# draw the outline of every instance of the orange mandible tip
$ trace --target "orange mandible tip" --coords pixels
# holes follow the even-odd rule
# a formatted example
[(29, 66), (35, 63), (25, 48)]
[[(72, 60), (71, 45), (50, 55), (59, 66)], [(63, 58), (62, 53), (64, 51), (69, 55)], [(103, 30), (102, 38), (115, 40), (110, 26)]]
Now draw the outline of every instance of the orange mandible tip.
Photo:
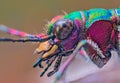
[(50, 49), (51, 47), (50, 43), (47, 41), (43, 42), (41, 42), (39, 46), (35, 51), (34, 54), (42, 52), (42, 51), (46, 51)]
[(57, 45), (53, 45), (53, 46), (50, 51), (46, 52), (42, 57), (42, 58), (46, 58), (55, 52), (58, 48), (58, 46)]

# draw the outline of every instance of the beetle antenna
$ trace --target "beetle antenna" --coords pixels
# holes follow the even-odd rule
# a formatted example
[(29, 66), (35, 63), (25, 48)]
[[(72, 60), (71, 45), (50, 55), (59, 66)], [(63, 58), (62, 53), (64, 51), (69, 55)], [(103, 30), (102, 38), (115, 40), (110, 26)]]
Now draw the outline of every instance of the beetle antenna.
[(26, 38), (16, 39), (6, 38), (2, 37), (4, 38), (0, 38), (0, 42), (43, 42), (48, 40), (54, 37), (53, 35), (50, 35), (45, 38)]
[(0, 31), (2, 31), (8, 33), (8, 34), (17, 36), (21, 37), (34, 38), (37, 36), (35, 35), (26, 33), (26, 32), (21, 31), (11, 28), (8, 27), (4, 25), (0, 25)]

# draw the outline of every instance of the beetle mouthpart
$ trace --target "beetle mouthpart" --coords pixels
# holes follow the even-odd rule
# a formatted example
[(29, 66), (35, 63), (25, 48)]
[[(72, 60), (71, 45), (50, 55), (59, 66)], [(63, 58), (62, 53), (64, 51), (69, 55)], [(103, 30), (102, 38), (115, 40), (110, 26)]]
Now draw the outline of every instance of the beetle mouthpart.
[(38, 54), (38, 48), (34, 50), (33, 55)]
[(43, 68), (43, 65), (42, 67), (41, 62), (44, 60), (41, 58), (39, 58), (33, 66), (33, 68), (37, 67), (39, 65), (40, 68)]

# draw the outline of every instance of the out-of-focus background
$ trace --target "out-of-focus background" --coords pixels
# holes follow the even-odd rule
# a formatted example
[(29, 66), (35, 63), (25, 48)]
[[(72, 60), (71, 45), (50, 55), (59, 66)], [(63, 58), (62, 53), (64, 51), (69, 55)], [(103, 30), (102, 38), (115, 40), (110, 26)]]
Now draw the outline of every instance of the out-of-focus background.
[[(75, 0), (32, 0), (0, 0), (0, 24), (4, 24), (4, 25), (18, 29), (26, 32), (35, 34), (43, 32), (44, 25), (47, 23), (47, 20), (50, 20), (55, 16), (59, 14), (63, 14), (61, 11), (63, 10), (69, 13), (70, 12), (76, 11), (78, 10), (82, 10), (94, 8), (116, 8), (120, 6), (120, 1), (118, 0)], [(45, 76), (42, 78), (39, 77), (39, 73), (42, 71), (39, 68), (33, 69), (32, 66), (37, 58), (39, 57), (37, 56), (33, 56), (33, 52), (38, 45), (39, 44), (31, 43), (1, 43), (0, 41), (0, 83), (46, 83), (52, 83), (48, 80), (53, 78), (46, 78), (46, 76)], [(7, 35), (4, 33), (0, 32), (0, 37), (9, 37), (9, 35)]]

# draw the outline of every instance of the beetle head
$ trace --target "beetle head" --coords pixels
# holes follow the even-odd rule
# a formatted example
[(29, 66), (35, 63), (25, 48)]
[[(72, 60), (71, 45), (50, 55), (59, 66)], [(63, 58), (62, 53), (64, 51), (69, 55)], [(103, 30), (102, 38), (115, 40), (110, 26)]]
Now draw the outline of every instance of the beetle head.
[(52, 31), (53, 29), (53, 33), (59, 40), (63, 40), (68, 38), (71, 34), (74, 27), (73, 25), (73, 21), (69, 19), (61, 19), (57, 21), (56, 21), (54, 25)]

